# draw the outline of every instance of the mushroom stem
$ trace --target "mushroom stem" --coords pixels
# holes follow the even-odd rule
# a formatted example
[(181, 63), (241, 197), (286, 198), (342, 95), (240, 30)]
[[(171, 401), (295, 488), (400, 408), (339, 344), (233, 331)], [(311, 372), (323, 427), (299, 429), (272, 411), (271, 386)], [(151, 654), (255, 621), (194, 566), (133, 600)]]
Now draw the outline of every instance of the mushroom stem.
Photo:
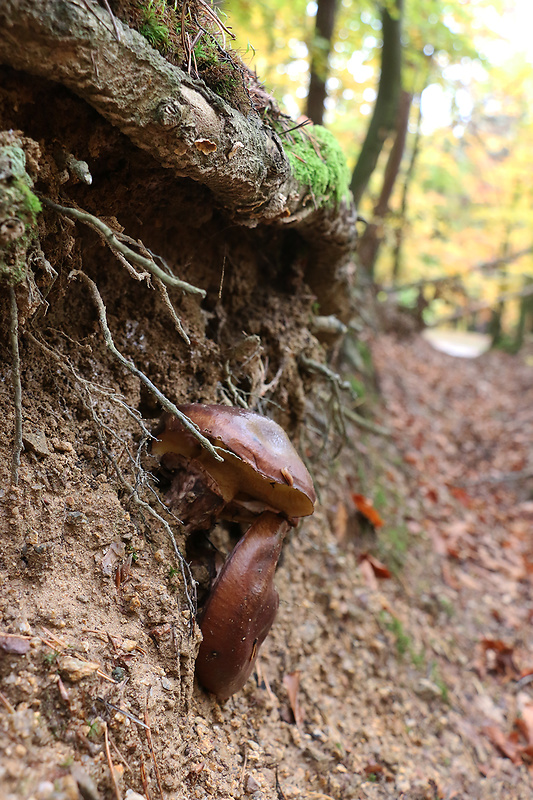
[(243, 687), (252, 671), (261, 645), (274, 622), (280, 598), (273, 584), (273, 579), (284, 538), (290, 526), (282, 516), (266, 511), (259, 516), (235, 547), (216, 580), (200, 620), (203, 637), (196, 664), (196, 672), (199, 682), (221, 700), (226, 699)]

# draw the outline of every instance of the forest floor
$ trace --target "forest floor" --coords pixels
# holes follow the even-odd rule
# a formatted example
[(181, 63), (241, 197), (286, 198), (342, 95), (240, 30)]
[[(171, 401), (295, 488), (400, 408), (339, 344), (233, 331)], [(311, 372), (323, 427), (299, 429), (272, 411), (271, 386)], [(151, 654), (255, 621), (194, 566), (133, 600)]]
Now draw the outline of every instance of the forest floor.
[[(321, 502), (313, 518), (305, 520), (289, 540), (275, 580), (281, 599), (279, 617), (261, 652), (256, 676), (222, 707), (195, 685), (191, 698), (178, 699), (191, 666), (183, 656), (181, 676), (168, 670), (160, 603), (176, 604), (166, 581), (166, 557), (158, 541), (142, 544), (109, 483), (100, 475), (89, 486), (76, 455), (76, 438), (64, 429), (43, 458), (61, 470), (62, 489), (37, 482), (38, 457), (23, 465), (21, 489), (1, 493), (2, 531), (13, 531), (1, 542), (0, 566), (8, 577), (0, 606), (0, 649), (0, 797), (76, 800), (79, 786), (85, 800), (113, 800), (131, 788), (153, 799), (252, 797), (256, 800), (397, 798), (419, 800), (486, 798), (520, 800), (532, 797), (533, 729), (533, 484), (532, 469), (533, 415), (533, 359), (525, 348), (517, 357), (493, 351), (475, 360), (456, 359), (435, 351), (419, 337), (405, 342), (381, 336), (371, 346), (381, 394), (374, 419), (391, 433), (383, 437), (352, 426), (341, 456), (322, 459), (314, 471)], [(100, 550), (112, 531), (133, 543), (139, 558), (133, 566), (137, 596), (117, 598), (112, 580), (102, 575)], [(31, 492), (46, 496), (53, 533), (55, 499), (68, 519), (43, 568), (37, 539), (29, 539), (21, 520), (31, 520)], [(114, 686), (109, 676), (118, 664), (130, 679)], [(20, 569), (20, 535), (26, 535), (25, 561), (31, 579)], [(69, 651), (93, 665), (85, 670), (65, 660)], [(145, 742), (144, 708), (149, 710), (153, 746)], [(116, 788), (109, 782), (109, 760), (116, 764)]]

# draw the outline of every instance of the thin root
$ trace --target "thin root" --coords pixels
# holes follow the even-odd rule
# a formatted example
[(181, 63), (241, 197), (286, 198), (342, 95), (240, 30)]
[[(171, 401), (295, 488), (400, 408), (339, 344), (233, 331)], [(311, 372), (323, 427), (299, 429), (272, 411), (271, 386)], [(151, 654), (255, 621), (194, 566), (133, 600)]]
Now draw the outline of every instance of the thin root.
[[(102, 455), (107, 459), (115, 473), (120, 484), (130, 499), (143, 511), (161, 524), (170, 540), (179, 565), (188, 607), (191, 613), (191, 634), (194, 629), (194, 621), (197, 609), (196, 594), (196, 586), (188, 565), (179, 549), (172, 529), (167, 521), (148, 503), (139, 496), (140, 488), (147, 488), (161, 505), (161, 501), (148, 482), (148, 476), (140, 465), (140, 451), (146, 439), (151, 437), (139, 414), (127, 404), (121, 396), (80, 376), (69, 362), (61, 354), (38, 339), (30, 333), (26, 333), (30, 340), (43, 349), (74, 382), (74, 390), (90, 416)], [(131, 468), (135, 477), (135, 486), (128, 481), (114, 456), (108, 447), (103, 432), (105, 431), (121, 444), (126, 444), (118, 434), (101, 420), (95, 410), (92, 395), (93, 391), (101, 394), (124, 409), (128, 414), (140, 427), (144, 435), (136, 459), (132, 456), (127, 448)]]
[(18, 314), (18, 309), (14, 287), (10, 285), (9, 289), (11, 310), (10, 332), (12, 355), (12, 381), (14, 397), (15, 421), (14, 441), (12, 461), (11, 478), (13, 484), (18, 485), (19, 470), (21, 457), (21, 453), (23, 449), (22, 432), (22, 393), (20, 371), (19, 337)]
[(81, 278), (88, 286), (98, 310), (99, 319), (106, 345), (110, 351), (120, 362), (125, 368), (143, 382), (165, 410), (177, 417), (181, 423), (200, 443), (217, 461), (224, 461), (223, 456), (216, 450), (208, 439), (201, 434), (197, 426), (170, 401), (152, 382), (149, 378), (130, 361), (124, 357), (115, 346), (107, 321), (106, 309), (96, 284), (86, 274), (79, 270), (75, 270), (70, 273), (70, 278)]
[(66, 216), (82, 222), (96, 229), (103, 237), (112, 251), (117, 251), (136, 265), (141, 267), (159, 279), (168, 286), (179, 289), (187, 293), (205, 298), (205, 291), (184, 281), (169, 275), (156, 265), (153, 260), (145, 257), (137, 253), (120, 241), (115, 232), (99, 218), (81, 210), (59, 205), (45, 197), (41, 196), (41, 200), (45, 205)]

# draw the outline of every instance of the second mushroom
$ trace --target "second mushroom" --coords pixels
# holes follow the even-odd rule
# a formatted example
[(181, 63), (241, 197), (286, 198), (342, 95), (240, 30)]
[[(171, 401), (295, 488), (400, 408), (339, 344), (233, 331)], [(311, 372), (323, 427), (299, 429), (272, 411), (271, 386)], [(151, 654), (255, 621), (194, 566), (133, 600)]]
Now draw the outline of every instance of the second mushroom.
[(276, 422), (245, 409), (215, 405), (187, 404), (178, 407), (213, 444), (224, 461), (217, 461), (173, 415), (165, 414), (155, 432), (152, 453), (159, 458), (163, 467), (180, 476), (171, 486), (166, 500), (171, 508), (179, 505), (179, 514), (187, 516), (187, 497), (192, 496), (200, 499), (188, 508), (198, 527), (208, 528), (221, 518), (253, 522), (227, 559), (215, 580), (199, 619), (203, 637), (196, 664), (198, 681), (221, 700), (225, 700), (244, 686), (253, 669), (259, 649), (274, 622), (279, 601), (273, 580), (284, 537), (289, 529), (299, 518), (313, 513), (316, 499), (313, 483), (308, 471), (283, 429)]

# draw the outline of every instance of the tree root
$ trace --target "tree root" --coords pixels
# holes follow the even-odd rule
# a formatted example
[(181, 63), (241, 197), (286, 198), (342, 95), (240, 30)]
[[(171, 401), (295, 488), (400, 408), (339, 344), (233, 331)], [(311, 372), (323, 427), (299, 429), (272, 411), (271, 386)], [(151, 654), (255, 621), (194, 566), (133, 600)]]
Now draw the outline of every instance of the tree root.
[[(128, 495), (128, 499), (136, 504), (142, 512), (143, 511), (161, 524), (170, 540), (180, 568), (187, 604), (191, 613), (191, 632), (192, 632), (197, 608), (196, 593), (196, 584), (193, 578), (188, 564), (179, 550), (174, 534), (167, 520), (146, 501), (140, 497), (139, 492), (143, 488), (152, 492), (156, 501), (162, 505), (160, 498), (149, 483), (149, 475), (140, 465), (140, 453), (146, 441), (151, 435), (137, 411), (129, 406), (122, 397), (112, 390), (94, 383), (80, 376), (65, 357), (29, 332), (24, 334), (48, 355), (73, 382), (73, 388), (80, 401), (89, 414), (102, 455), (106, 458), (115, 473), (120, 485)], [(141, 429), (143, 436), (135, 459), (131, 454), (126, 442), (100, 418), (94, 407), (93, 392), (103, 395), (126, 411)], [(130, 483), (107, 444), (105, 437), (105, 432), (124, 446), (128, 454), (131, 469), (134, 476), (134, 484)], [(163, 506), (167, 514), (173, 515)], [(173, 517), (178, 524), (181, 522)]]
[(14, 286), (9, 286), (11, 320), (10, 321), (10, 334), (12, 354), (12, 381), (14, 397), (15, 421), (14, 439), (11, 474), (11, 480), (14, 485), (18, 485), (18, 477), (21, 455), (23, 449), (22, 432), (22, 395), (20, 371), (18, 309)]
[(179, 289), (185, 292), (202, 298), (206, 297), (206, 292), (199, 288), (166, 273), (150, 259), (137, 253), (120, 241), (116, 233), (99, 218), (88, 213), (74, 208), (59, 205), (47, 198), (41, 196), (40, 199), (43, 204), (66, 216), (82, 222), (95, 229), (104, 239), (113, 252), (117, 252), (135, 264), (141, 267), (168, 286)]
[(213, 446), (209, 440), (201, 434), (197, 426), (170, 401), (152, 382), (149, 378), (130, 361), (124, 357), (115, 346), (107, 321), (106, 309), (101, 296), (95, 282), (80, 270), (75, 270), (70, 273), (70, 278), (81, 278), (88, 286), (98, 310), (99, 319), (106, 345), (110, 351), (124, 367), (142, 382), (156, 398), (164, 409), (178, 418), (182, 424), (216, 460), (222, 461), (223, 457)]

